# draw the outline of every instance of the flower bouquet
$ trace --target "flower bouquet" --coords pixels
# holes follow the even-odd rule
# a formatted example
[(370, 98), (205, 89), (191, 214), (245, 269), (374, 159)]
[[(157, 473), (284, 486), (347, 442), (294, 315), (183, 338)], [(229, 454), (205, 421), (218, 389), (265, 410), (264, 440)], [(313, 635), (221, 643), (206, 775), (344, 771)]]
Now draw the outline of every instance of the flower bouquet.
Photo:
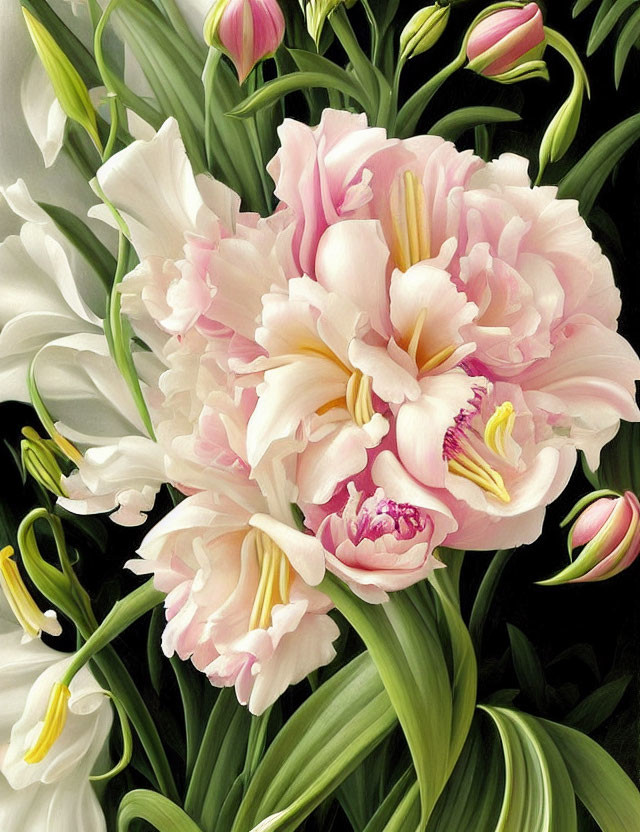
[[(531, 619), (551, 616), (554, 603), (589, 610), (607, 590), (566, 584), (600, 582), (630, 567), (640, 551), (640, 414), (635, 399), (640, 359), (618, 329), (622, 298), (614, 280), (617, 223), (598, 202), (640, 135), (639, 115), (592, 129), (582, 111), (588, 96), (597, 99), (606, 84), (590, 87), (587, 56), (615, 39), (615, 84), (635, 65), (640, 19), (626, 1), (577, 2), (573, 12), (592, 26), (587, 48), (568, 15), (530, 3), (440, 1), (428, 6), (391, 0), (5, 0), (2, 11), (4, 121), (1, 165), (0, 376), (8, 488), (0, 512), (0, 671), (5, 694), (0, 743), (0, 829), (4, 832), (250, 832), (353, 829), (359, 832), (633, 832), (640, 829), (640, 794), (620, 745), (588, 736), (612, 718), (632, 679), (613, 667), (603, 680), (595, 648), (575, 645), (548, 662), (497, 604), (508, 596), (499, 580), (514, 565), (536, 583)], [(557, 523), (545, 524), (546, 557), (534, 556), (548, 506), (564, 493), (574, 472), (568, 560), (560, 551)], [(584, 665), (600, 680), (585, 691)]]

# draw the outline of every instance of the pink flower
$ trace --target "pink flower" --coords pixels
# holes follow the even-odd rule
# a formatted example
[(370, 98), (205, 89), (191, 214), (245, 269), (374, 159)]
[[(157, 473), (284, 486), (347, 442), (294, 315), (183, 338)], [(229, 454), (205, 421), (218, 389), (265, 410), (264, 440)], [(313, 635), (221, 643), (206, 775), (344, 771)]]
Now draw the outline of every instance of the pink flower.
[[(601, 581), (612, 577), (625, 569), (635, 561), (640, 551), (640, 503), (636, 495), (628, 491), (621, 496), (608, 491), (592, 493), (578, 502), (563, 524), (568, 523), (579, 514), (569, 533), (568, 546), (572, 563), (553, 578), (539, 582), (544, 585), (553, 585), (567, 583)], [(574, 550), (583, 547), (578, 556), (574, 558)]]
[(542, 14), (536, 3), (530, 3), (521, 8), (507, 9), (501, 10), (487, 16), (474, 27), (467, 46), (467, 55), (470, 62), (475, 62), (483, 75), (490, 77), (499, 75), (512, 69), (524, 61), (541, 57), (545, 42), (545, 35)]
[[(126, 564), (138, 574), (153, 573), (155, 586), (167, 595), (165, 602), (167, 623), (161, 644), (167, 656), (177, 654), (207, 674), (213, 684), (221, 686), (235, 685), (239, 701), (259, 715), (291, 684), (299, 682), (314, 669), (331, 661), (335, 654), (332, 644), (340, 631), (326, 614), (332, 606), (328, 598), (310, 586), (320, 582), (324, 571), (324, 554), (318, 540), (295, 529), (289, 512), (291, 526), (259, 511), (267, 508), (257, 484), (253, 491), (253, 507), (249, 507), (206, 491), (186, 499), (150, 531), (139, 548), (140, 559)], [(245, 504), (252, 499), (249, 488), (244, 493)]]
[[(443, 496), (458, 524), (458, 530), (447, 539), (446, 545), (477, 549), (494, 548), (498, 539), (501, 546), (528, 543), (539, 534), (546, 505), (557, 497), (568, 481), (576, 461), (575, 448), (543, 421), (534, 419), (518, 386), (502, 383), (492, 384), (486, 378), (469, 376), (459, 369), (425, 378), (421, 384), (423, 394), (417, 401), (404, 404), (399, 410), (395, 427), (399, 459), (411, 476), (428, 488), (445, 490)], [(395, 499), (401, 499), (402, 494), (393, 487), (384, 489)]]
[(366, 116), (328, 109), (323, 114), (320, 124), (315, 129), (291, 119), (285, 119), (278, 131), (282, 146), (267, 168), (276, 183), (275, 194), (281, 201), (281, 208), (288, 207), (295, 229), (293, 244), (294, 259), (301, 273), (314, 276), (316, 251), (320, 238), (327, 227), (346, 217), (352, 216), (372, 199), (371, 182), (371, 165), (377, 157), (381, 158), (400, 146), (398, 141), (388, 139), (384, 129), (367, 127)]
[(434, 497), (429, 509), (387, 499), (382, 488), (369, 497), (358, 491), (353, 483), (349, 483), (347, 490), (347, 501), (342, 510), (328, 515), (321, 524), (317, 534), (327, 553), (326, 558), (327, 568), (347, 583), (356, 595), (371, 603), (379, 603), (388, 600), (387, 592), (403, 589), (427, 577), (434, 570), (442, 565), (433, 555), (434, 548), (455, 525), (446, 507)]
[(218, 0), (209, 13), (204, 25), (204, 34), (207, 42), (220, 49), (231, 58), (236, 68), (240, 83), (244, 82), (256, 64), (265, 58), (273, 55), (282, 42), (285, 30), (285, 21), (277, 0)]

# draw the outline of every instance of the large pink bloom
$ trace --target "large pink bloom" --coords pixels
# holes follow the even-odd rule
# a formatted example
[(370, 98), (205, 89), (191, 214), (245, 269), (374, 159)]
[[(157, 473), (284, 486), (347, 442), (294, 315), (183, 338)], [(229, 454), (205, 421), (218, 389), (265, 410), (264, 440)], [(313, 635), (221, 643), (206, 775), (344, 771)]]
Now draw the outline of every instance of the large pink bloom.
[[(328, 598), (310, 586), (321, 580), (324, 569), (323, 549), (317, 540), (276, 519), (209, 492), (203, 492), (183, 501), (146, 536), (139, 550), (141, 559), (127, 563), (137, 574), (154, 574), (154, 585), (167, 595), (165, 603), (167, 623), (161, 644), (168, 657), (176, 653), (184, 660), (191, 658), (195, 666), (206, 673), (214, 685), (235, 686), (239, 701), (256, 714), (262, 713), (291, 684), (297, 683), (313, 670), (331, 661), (335, 654), (331, 644), (340, 632), (327, 613), (332, 606)], [(260, 494), (256, 487), (256, 508), (260, 508)]]

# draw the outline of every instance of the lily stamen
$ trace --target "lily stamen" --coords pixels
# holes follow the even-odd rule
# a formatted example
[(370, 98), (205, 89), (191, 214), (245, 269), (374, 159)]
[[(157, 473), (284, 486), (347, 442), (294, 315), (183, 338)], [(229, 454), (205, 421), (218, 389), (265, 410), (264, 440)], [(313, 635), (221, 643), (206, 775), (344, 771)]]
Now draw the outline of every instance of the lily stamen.
[(484, 433), (484, 441), (487, 447), (496, 454), (506, 459), (507, 455), (505, 448), (506, 441), (511, 437), (515, 423), (516, 415), (512, 403), (508, 401), (497, 407), (494, 413), (488, 421)]
[(45, 614), (40, 610), (26, 586), (16, 563), (13, 559), (14, 549), (10, 546), (6, 546), (0, 552), (0, 586), (15, 616), (26, 635), (32, 638), (36, 638), (42, 630), (52, 635), (59, 635), (62, 631), (59, 623), (56, 618)]
[(430, 258), (431, 250), (425, 198), (423, 188), (416, 174), (411, 171), (406, 172), (395, 181), (392, 187), (390, 204), (393, 229), (393, 240), (392, 251), (396, 265), (401, 271), (406, 271), (413, 265)]
[(347, 408), (352, 418), (357, 425), (361, 427), (369, 423), (373, 417), (375, 413), (373, 406), (371, 393), (372, 381), (370, 377), (363, 374), (360, 370), (356, 370), (351, 376), (347, 385), (346, 396), (346, 402)]
[(250, 618), (249, 630), (268, 628), (271, 622), (273, 607), (277, 605), (289, 603), (290, 591), (293, 574), (288, 559), (282, 550), (262, 530), (255, 530), (255, 541), (257, 558), (260, 569), (260, 578)]
[(34, 764), (41, 762), (46, 756), (62, 733), (66, 723), (68, 708), (68, 701), (70, 697), (70, 689), (62, 683), (58, 682), (53, 687), (45, 715), (42, 730), (35, 744), (24, 756), (25, 763)]

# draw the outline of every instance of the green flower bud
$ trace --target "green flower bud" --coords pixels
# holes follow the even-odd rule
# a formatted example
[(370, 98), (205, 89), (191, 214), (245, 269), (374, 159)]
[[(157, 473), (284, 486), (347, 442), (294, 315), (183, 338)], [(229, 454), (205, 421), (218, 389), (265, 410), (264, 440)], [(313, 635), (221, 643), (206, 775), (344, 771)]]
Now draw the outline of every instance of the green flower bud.
[(63, 51), (45, 27), (27, 8), (23, 7), (23, 14), (32, 42), (50, 80), (57, 98), (66, 115), (85, 129), (98, 149), (102, 152), (102, 147), (98, 132), (96, 113), (90, 98), (87, 88), (79, 74)]
[(425, 52), (434, 46), (443, 33), (447, 25), (450, 13), (450, 6), (432, 5), (417, 12), (406, 25), (400, 37), (400, 61), (403, 62)]
[(22, 431), (24, 438), (21, 443), (21, 457), (24, 468), (41, 486), (57, 496), (67, 496), (62, 485), (62, 478), (63, 474), (53, 449), (56, 445), (50, 440), (43, 440), (36, 431), (26, 426)]
[(358, 0), (300, 0), (301, 5), (306, 19), (308, 32), (318, 46), (326, 19), (339, 5), (344, 4), (347, 8), (351, 8)]

